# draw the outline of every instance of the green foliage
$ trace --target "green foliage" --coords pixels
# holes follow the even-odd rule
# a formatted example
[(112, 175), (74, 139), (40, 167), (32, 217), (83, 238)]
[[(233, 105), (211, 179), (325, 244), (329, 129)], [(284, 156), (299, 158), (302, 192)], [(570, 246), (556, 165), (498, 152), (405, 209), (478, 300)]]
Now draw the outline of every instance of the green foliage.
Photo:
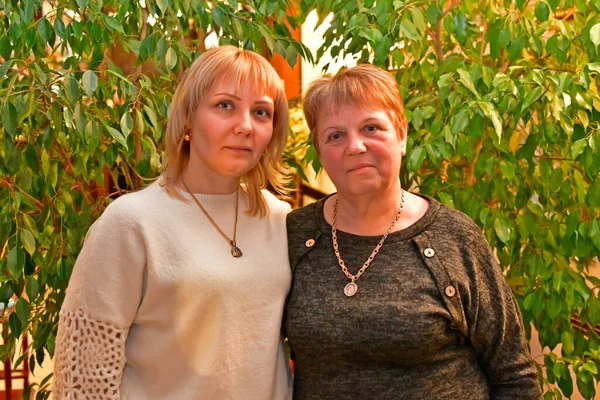
[[(232, 44), (267, 54), (277, 52), (294, 64), (298, 54), (310, 60), (312, 56), (303, 44), (293, 40), (286, 22), (297, 27), (297, 17), (286, 17), (287, 1), (214, 2), (182, 0), (56, 1), (43, 2), (36, 0), (0, 0), (0, 245), (0, 301), (6, 305), (13, 295), (19, 299), (4, 328), (10, 339), (0, 347), (0, 358), (4, 360), (15, 352), (15, 340), (27, 332), (33, 337), (30, 347), (32, 369), (48, 355), (53, 356), (59, 310), (73, 266), (87, 230), (113, 196), (139, 187), (159, 174), (162, 161), (165, 118), (178, 76), (205, 49), (207, 36), (214, 32), (220, 44)], [(38, 389), (38, 398), (48, 397), (47, 379)]]
[[(432, 194), (445, 203), (464, 211), (482, 227), (491, 245), (495, 249), (522, 310), (526, 325), (534, 324), (546, 353), (540, 377), (546, 391), (545, 400), (571, 396), (575, 386), (586, 399), (594, 398), (600, 375), (600, 337), (591, 327), (600, 323), (600, 279), (590, 274), (589, 266), (600, 253), (600, 134), (600, 99), (597, 88), (600, 81), (600, 2), (577, 0), (502, 1), (480, 0), (435, 1), (407, 0), (329, 0), (321, 2), (303, 1), (303, 12), (316, 9), (321, 22), (332, 12), (333, 17), (317, 59), (329, 50), (333, 56), (354, 55), (362, 62), (372, 62), (394, 72), (404, 98), (409, 127), (408, 153), (400, 175), (404, 187)], [(578, 315), (584, 330), (574, 328), (571, 316)], [(548, 352), (562, 343), (561, 357)], [(569, 367), (577, 374), (573, 383)]]
[[(32, 334), (30, 368), (53, 354), (59, 310), (73, 265), (87, 230), (113, 196), (137, 188), (158, 174), (162, 161), (165, 114), (179, 74), (204, 50), (207, 36), (214, 32), (221, 44), (229, 43), (265, 53), (278, 52), (293, 65), (298, 54), (313, 62), (307, 47), (293, 40), (286, 23), (295, 28), (315, 8), (321, 21), (334, 13), (317, 60), (329, 50), (333, 57), (350, 54), (394, 71), (403, 94), (410, 128), (408, 151), (400, 176), (405, 187), (431, 194), (466, 213), (484, 228), (487, 238), (496, 251), (523, 312), (524, 320), (537, 328), (542, 345), (560, 352), (546, 352), (540, 374), (547, 400), (570, 396), (576, 386), (586, 399), (594, 398), (600, 375), (600, 339), (591, 327), (600, 323), (599, 278), (590, 275), (589, 264), (600, 252), (600, 136), (600, 100), (598, 89), (600, 70), (600, 2), (579, 0), (458, 0), (454, 1), (350, 0), (302, 1), (296, 17), (285, 17), (288, 1), (206, 1), (172, 0), (50, 1), (45, 8), (39, 0), (0, 0), (0, 302), (7, 304), (12, 296), (19, 300), (3, 328), (9, 340), (0, 347), (0, 358), (14, 354), (16, 339), (26, 332)], [(296, 135), (287, 152), (290, 165), (297, 166), (304, 162), (320, 168), (314, 148), (301, 145), (306, 138)], [(48, 397), (47, 379), (39, 385), (39, 398)], [(577, 330), (571, 320), (575, 314), (581, 321)]]

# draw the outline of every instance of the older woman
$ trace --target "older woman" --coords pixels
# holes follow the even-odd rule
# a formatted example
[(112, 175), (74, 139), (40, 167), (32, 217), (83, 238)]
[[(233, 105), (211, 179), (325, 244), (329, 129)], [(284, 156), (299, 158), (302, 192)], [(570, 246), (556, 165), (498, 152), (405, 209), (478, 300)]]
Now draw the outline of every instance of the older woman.
[(519, 310), (491, 249), (475, 223), (462, 213), (446, 207), (430, 197), (405, 191), (399, 181), (401, 161), (406, 152), (407, 125), (397, 84), (390, 73), (369, 65), (361, 65), (318, 80), (309, 87), (304, 100), (305, 115), (324, 168), (337, 188), (337, 193), (290, 214), (287, 219), (289, 251), (293, 277), (284, 323), (295, 364), (294, 399), (312, 399), (540, 399), (541, 395), (534, 365), (528, 351)]
[(289, 129), (287, 103), (281, 79), (265, 59), (257, 54), (230, 46), (205, 51), (194, 63), (178, 85), (171, 104), (166, 134), (167, 164), (159, 180), (143, 190), (123, 196), (112, 203), (90, 229), (76, 263), (61, 312), (55, 354), (54, 399), (196, 400), (201, 399), (227, 400), (234, 399), (279, 400), (291, 397), (291, 387), (281, 335), (281, 319), (291, 277), (287, 255), (285, 219), (290, 207), (265, 190), (267, 183), (282, 188), (281, 156)]

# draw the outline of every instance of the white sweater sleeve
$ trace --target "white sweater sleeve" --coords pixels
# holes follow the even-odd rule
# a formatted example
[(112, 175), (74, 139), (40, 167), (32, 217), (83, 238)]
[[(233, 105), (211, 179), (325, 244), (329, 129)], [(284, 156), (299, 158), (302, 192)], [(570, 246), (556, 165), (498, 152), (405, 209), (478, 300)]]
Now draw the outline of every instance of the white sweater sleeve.
[(142, 299), (147, 254), (143, 234), (135, 210), (127, 199), (123, 198), (112, 203), (90, 229), (75, 265), (60, 314), (58, 333), (56, 341), (53, 393), (54, 399), (120, 399), (120, 386), (125, 364), (125, 344), (129, 330)]

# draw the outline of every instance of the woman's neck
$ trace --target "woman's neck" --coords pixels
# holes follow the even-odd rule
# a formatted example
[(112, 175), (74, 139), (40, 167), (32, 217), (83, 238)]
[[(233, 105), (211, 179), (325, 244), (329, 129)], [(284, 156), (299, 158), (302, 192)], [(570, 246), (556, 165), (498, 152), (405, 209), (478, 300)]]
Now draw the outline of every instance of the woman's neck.
[(183, 181), (192, 193), (199, 194), (231, 194), (235, 192), (239, 185), (239, 179), (232, 179), (216, 175), (191, 173), (190, 168), (186, 168), (181, 175), (181, 181), (178, 185), (181, 189), (186, 190), (185, 186), (183, 185)]
[(398, 183), (384, 193), (355, 196), (344, 193), (339, 193), (328, 200), (326, 206), (326, 211), (325, 215), (329, 223), (333, 223), (333, 208), (337, 199), (337, 209), (336, 228), (349, 233), (366, 236), (376, 236), (385, 234), (389, 228), (399, 209), (402, 197), (402, 189)]

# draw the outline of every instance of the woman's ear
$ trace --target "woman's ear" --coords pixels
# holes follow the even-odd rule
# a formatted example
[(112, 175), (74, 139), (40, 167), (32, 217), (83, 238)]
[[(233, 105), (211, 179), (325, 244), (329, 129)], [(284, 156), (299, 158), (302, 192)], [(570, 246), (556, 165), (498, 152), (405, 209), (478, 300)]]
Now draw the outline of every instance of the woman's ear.
[(400, 139), (401, 155), (404, 156), (406, 155), (407, 137), (408, 126), (407, 125), (400, 128), (399, 139)]

